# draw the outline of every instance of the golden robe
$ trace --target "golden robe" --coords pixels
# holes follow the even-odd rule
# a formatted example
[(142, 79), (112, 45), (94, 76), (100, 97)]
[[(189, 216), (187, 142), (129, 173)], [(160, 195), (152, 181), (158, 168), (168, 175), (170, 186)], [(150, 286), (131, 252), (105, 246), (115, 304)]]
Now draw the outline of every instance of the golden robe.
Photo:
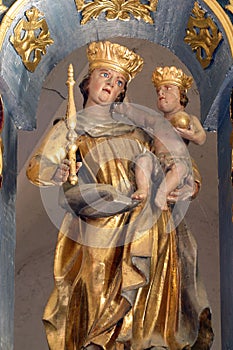
[[(104, 217), (90, 217), (80, 216), (70, 209), (65, 216), (58, 237), (54, 263), (54, 277), (55, 285), (46, 307), (43, 318), (50, 350), (77, 350), (85, 348), (91, 343), (96, 344), (107, 350), (118, 349), (132, 349), (136, 350), (149, 348), (178, 350), (183, 349), (209, 349), (212, 341), (212, 331), (210, 323), (210, 311), (205, 291), (200, 282), (197, 272), (197, 249), (195, 241), (183, 222), (174, 230), (170, 229), (172, 217), (169, 211), (160, 213), (150, 205), (150, 200), (131, 209)], [(77, 141), (79, 153), (83, 161), (82, 172), (78, 171), (79, 184), (86, 183), (110, 185), (122, 194), (129, 197), (135, 189), (135, 180), (132, 166), (137, 155), (143, 152), (150, 147), (150, 139), (142, 130), (131, 126), (113, 122), (108, 124), (88, 128), (84, 120), (81, 132)], [(50, 132), (40, 148), (31, 160), (27, 172), (28, 179), (38, 186), (54, 186), (53, 176), (57, 167), (66, 156), (68, 141), (65, 121), (60, 121)]]

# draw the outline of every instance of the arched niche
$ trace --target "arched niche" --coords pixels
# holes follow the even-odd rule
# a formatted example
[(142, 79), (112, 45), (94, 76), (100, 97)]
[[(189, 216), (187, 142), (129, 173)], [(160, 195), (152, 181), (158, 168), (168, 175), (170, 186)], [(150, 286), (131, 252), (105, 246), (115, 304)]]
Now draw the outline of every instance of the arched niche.
[[(206, 1), (199, 3), (214, 20), (222, 34), (223, 38), (210, 66), (204, 70), (196, 58), (195, 54), (184, 41), (186, 24), (191, 14), (195, 1), (183, 2), (183, 0), (174, 1), (170, 0), (159, 1), (153, 25), (131, 18), (130, 22), (116, 21), (107, 21), (102, 13), (97, 21), (92, 20), (83, 26), (79, 25), (81, 16), (77, 11), (74, 1), (56, 4), (46, 1), (22, 1), (15, 1), (2, 19), (1, 26), (2, 37), (1, 44), (0, 77), (1, 94), (3, 98), (5, 110), (5, 124), (3, 132), (4, 150), (4, 183), (1, 192), (1, 229), (0, 254), (2, 274), (0, 310), (4, 316), (0, 324), (0, 330), (4, 350), (12, 348), (13, 340), (14, 261), (15, 239), (15, 207), (17, 164), (17, 129), (26, 130), (32, 130), (36, 128), (36, 117), (40, 93), (44, 82), (51, 71), (56, 66), (66, 57), (77, 49), (83, 47), (92, 40), (103, 40), (107, 38), (119, 37), (145, 40), (151, 43), (158, 44), (168, 49), (180, 59), (193, 76), (201, 98), (200, 109), (201, 120), (207, 129), (213, 131), (218, 131), (218, 157), (219, 197), (219, 222), (221, 270), (222, 320), (222, 349), (226, 349), (232, 346), (233, 342), (231, 331), (232, 317), (230, 311), (233, 305), (232, 296), (227, 291), (227, 285), (233, 283), (232, 258), (232, 235), (231, 206), (232, 202), (230, 180), (230, 147), (229, 143), (230, 123), (230, 95), (233, 84), (232, 67), (232, 48), (229, 42), (229, 36), (223, 23)], [(44, 13), (54, 44), (48, 47), (46, 52), (34, 73), (29, 72), (24, 65), (9, 41), (17, 22), (25, 16), (25, 11), (34, 6)], [(19, 186), (17, 192), (22, 191)]]
[[(70, 1), (65, 4), (52, 5), (47, 1), (35, 1), (19, 0), (14, 2), (2, 19), (1, 28), (1, 51), (0, 74), (1, 90), (5, 97), (6, 108), (11, 112), (14, 122), (18, 128), (29, 130), (36, 126), (35, 113), (38, 103), (38, 94), (47, 75), (61, 60), (74, 50), (93, 40), (102, 40), (110, 36), (120, 36), (144, 39), (161, 45), (168, 48), (184, 62), (194, 77), (200, 92), (201, 99), (206, 103), (202, 103), (201, 117), (203, 124), (207, 117), (213, 102), (232, 64), (232, 48), (229, 42), (229, 37), (233, 32), (225, 31), (224, 22), (228, 16), (223, 17), (222, 24), (207, 5), (208, 1), (199, 3), (206, 15), (213, 17), (217, 26), (223, 37), (217, 51), (214, 55), (213, 61), (208, 68), (204, 70), (191, 49), (184, 41), (186, 33), (186, 26), (191, 15), (195, 0), (185, 3), (181, 0), (176, 1), (175, 7), (173, 0), (159, 1), (156, 12), (152, 14), (154, 24), (152, 25), (142, 20), (138, 20), (133, 17), (128, 21), (106, 21), (104, 14), (99, 15), (98, 20), (90, 20), (84, 25), (80, 25), (81, 13), (77, 11), (75, 1)], [(43, 56), (41, 61), (34, 73), (29, 72), (25, 67), (20, 57), (14, 49), (10, 42), (10, 38), (17, 23), (22, 19), (26, 20), (25, 15), (27, 10), (35, 6), (44, 15), (52, 38), (55, 42), (47, 48), (47, 53)], [(11, 69), (9, 70), (9, 57), (11, 57)], [(217, 127), (217, 120), (213, 128)]]
[[(56, 191), (47, 189), (40, 190), (28, 182), (25, 173), (25, 164), (34, 146), (38, 141), (37, 137), (45, 132), (50, 127), (55, 119), (65, 115), (67, 102), (67, 88), (65, 84), (67, 77), (67, 69), (70, 62), (74, 67), (76, 84), (75, 89), (75, 102), (78, 109), (82, 108), (82, 98), (78, 88), (78, 84), (87, 71), (87, 63), (85, 57), (86, 45), (71, 53), (54, 68), (43, 85), (37, 112), (37, 129), (28, 133), (24, 131), (18, 132), (19, 150), (19, 159), (18, 187), (17, 216), (17, 241), (15, 266), (16, 270), (15, 327), (15, 350), (32, 347), (36, 350), (40, 350), (46, 343), (41, 317), (44, 305), (52, 288), (53, 280), (53, 253), (60, 221), (63, 216), (58, 209), (51, 205), (51, 197), (57, 205)], [(215, 214), (217, 209), (216, 133), (209, 133), (207, 142), (204, 148), (193, 147), (192, 152), (195, 159), (200, 164), (203, 175), (203, 188), (197, 200), (193, 201), (190, 208), (187, 222), (198, 242), (201, 274), (206, 282), (211, 305), (213, 305), (213, 319), (216, 336), (215, 345), (216, 349), (220, 349), (220, 313), (219, 278), (218, 219)], [(151, 83), (151, 74), (155, 66), (163, 64), (180, 66), (187, 74), (191, 74), (187, 67), (169, 49), (143, 39), (122, 37), (111, 37), (109, 40), (134, 48), (143, 55), (146, 63), (142, 73), (130, 83), (128, 89), (128, 99), (151, 108), (155, 108), (155, 91)], [(190, 101), (188, 105), (189, 112), (200, 116), (200, 97), (195, 82), (188, 93)], [(28, 207), (34, 212), (29, 221), (27, 217)], [(28, 155), (24, 149), (25, 144), (29, 144)], [(209, 188), (212, 188), (211, 197), (212, 204), (208, 203), (210, 196)], [(207, 171), (212, 171), (211, 179), (206, 176)], [(40, 288), (40, 293), (36, 292), (38, 284)], [(212, 221), (210, 226), (208, 220)]]

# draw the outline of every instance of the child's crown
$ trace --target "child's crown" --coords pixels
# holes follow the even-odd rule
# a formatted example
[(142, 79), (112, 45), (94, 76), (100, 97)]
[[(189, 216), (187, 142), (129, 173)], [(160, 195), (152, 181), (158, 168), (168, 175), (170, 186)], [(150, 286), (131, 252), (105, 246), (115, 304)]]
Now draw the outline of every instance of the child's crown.
[(182, 70), (175, 67), (176, 66), (172, 66), (170, 67), (167, 66), (163, 67), (156, 67), (152, 75), (152, 81), (155, 87), (157, 88), (163, 85), (169, 84), (178, 86), (179, 87), (183, 90), (187, 91), (191, 86), (193, 81), (193, 79), (191, 76), (187, 76)]

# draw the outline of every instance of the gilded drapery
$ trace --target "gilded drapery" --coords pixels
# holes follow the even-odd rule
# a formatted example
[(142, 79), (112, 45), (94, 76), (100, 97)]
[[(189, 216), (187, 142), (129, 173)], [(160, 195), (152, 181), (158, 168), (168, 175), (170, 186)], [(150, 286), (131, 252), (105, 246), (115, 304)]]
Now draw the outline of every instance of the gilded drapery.
[[(152, 347), (162, 347), (173, 350), (187, 349), (194, 344), (193, 349), (208, 349), (212, 341), (212, 330), (210, 324), (210, 313), (206, 295), (197, 273), (197, 250), (195, 240), (182, 222), (176, 230), (168, 229), (171, 223), (171, 215), (169, 211), (158, 214), (157, 210), (151, 207), (149, 200), (131, 210), (104, 217), (79, 217), (73, 211), (67, 212), (60, 230), (55, 254), (54, 271), (55, 286), (44, 312), (44, 321), (50, 350), (77, 350), (94, 343), (107, 350), (116, 349), (146, 349)], [(128, 125), (114, 123), (90, 129), (85, 125), (78, 139), (78, 150), (83, 162), (79, 177), (79, 185), (90, 182), (105, 185), (111, 185), (125, 196), (129, 196), (135, 189), (133, 165), (136, 156), (150, 147), (150, 139), (142, 130)], [(62, 121), (55, 126), (31, 161), (27, 173), (30, 180), (37, 185), (55, 185), (52, 179), (56, 167), (66, 155), (67, 140), (65, 136), (66, 124)], [(197, 335), (200, 324), (204, 325)]]

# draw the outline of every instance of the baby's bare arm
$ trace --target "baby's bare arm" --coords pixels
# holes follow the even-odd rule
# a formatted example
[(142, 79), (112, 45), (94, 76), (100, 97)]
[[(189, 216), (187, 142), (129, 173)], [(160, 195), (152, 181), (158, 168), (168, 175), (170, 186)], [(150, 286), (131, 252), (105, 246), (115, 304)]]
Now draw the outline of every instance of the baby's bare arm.
[(160, 123), (163, 123), (163, 116), (160, 114), (143, 106), (136, 105), (131, 103), (123, 102), (125, 103), (115, 104), (114, 111), (123, 115), (129, 119), (136, 125), (142, 128), (154, 130), (157, 129)]
[(190, 128), (188, 129), (177, 128), (178, 131), (180, 136), (183, 138), (188, 140), (198, 145), (202, 145), (205, 143), (206, 139), (206, 133), (199, 120), (196, 116), (192, 115), (190, 115), (191, 122), (190, 124)]

